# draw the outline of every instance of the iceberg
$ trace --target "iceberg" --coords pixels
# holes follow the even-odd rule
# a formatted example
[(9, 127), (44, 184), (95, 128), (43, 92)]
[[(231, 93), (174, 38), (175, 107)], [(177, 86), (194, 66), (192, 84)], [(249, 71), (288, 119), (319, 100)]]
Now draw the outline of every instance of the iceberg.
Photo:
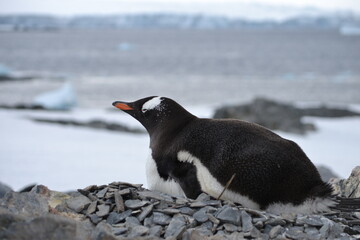
[(63, 86), (58, 89), (44, 93), (39, 95), (34, 99), (33, 104), (41, 106), (46, 109), (51, 110), (69, 110), (74, 107), (76, 106), (76, 92), (73, 86), (70, 82), (66, 82)]

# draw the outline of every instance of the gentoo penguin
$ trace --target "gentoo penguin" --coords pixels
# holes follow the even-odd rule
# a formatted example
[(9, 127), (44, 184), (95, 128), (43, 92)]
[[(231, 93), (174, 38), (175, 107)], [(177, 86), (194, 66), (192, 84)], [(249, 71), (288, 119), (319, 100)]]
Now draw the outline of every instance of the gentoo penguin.
[[(265, 128), (256, 124), (238, 120), (221, 120), (197, 118), (173, 100), (165, 97), (152, 96), (132, 102), (115, 101), (113, 105), (127, 113), (139, 121), (146, 129), (150, 136), (150, 146), (151, 152), (147, 164), (147, 179), (149, 188), (171, 194), (178, 195), (184, 194), (190, 198), (196, 198), (199, 193), (204, 192), (214, 197), (239, 203), (245, 207), (264, 210), (274, 213), (290, 212), (307, 214), (327, 211), (336, 204), (331, 198), (333, 188), (328, 184), (323, 182), (316, 168), (298, 145), (290, 140), (285, 139)], [(228, 182), (228, 188), (224, 188)]]

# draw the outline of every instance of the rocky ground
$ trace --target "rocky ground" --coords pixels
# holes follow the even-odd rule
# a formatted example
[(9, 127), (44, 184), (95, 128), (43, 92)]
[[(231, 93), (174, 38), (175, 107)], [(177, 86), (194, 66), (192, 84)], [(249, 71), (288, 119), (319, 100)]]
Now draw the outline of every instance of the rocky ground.
[[(214, 199), (203, 192), (196, 200), (175, 197), (145, 189), (140, 185), (121, 182), (113, 182), (108, 185), (98, 186), (93, 185), (75, 192), (63, 193), (52, 191), (41, 185), (37, 185), (28, 192), (17, 192), (9, 191), (0, 200), (0, 239), (88, 239), (95, 240), (134, 239), (263, 239), (360, 239), (360, 209), (354, 209), (352, 205), (354, 199), (343, 200), (343, 212), (335, 210), (329, 213), (308, 216), (291, 214), (275, 215), (265, 212), (248, 209), (233, 203)], [(356, 167), (349, 178), (345, 180), (334, 181), (335, 187), (339, 196), (346, 196), (359, 197), (360, 167)]]

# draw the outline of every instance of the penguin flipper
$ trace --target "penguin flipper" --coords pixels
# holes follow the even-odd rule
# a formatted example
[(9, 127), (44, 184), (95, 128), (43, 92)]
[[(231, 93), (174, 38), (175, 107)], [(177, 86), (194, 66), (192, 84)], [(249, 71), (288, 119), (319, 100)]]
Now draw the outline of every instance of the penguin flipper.
[(177, 166), (171, 171), (170, 176), (178, 182), (185, 194), (187, 198), (195, 199), (199, 196), (198, 195), (202, 193), (200, 184), (197, 178), (196, 169), (194, 165), (190, 163), (184, 162), (178, 162), (177, 160), (176, 164)]

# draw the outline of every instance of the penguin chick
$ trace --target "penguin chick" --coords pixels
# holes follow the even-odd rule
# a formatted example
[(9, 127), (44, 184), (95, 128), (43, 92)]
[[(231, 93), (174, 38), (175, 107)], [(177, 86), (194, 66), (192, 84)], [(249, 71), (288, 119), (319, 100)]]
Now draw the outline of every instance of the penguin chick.
[[(146, 166), (147, 179), (149, 189), (161, 191), (173, 195), (185, 195), (190, 198), (196, 198), (202, 191), (216, 198), (221, 195), (221, 199), (240, 203), (245, 207), (264, 210), (275, 213), (289, 212), (307, 214), (327, 211), (336, 204), (331, 198), (332, 190), (330, 185), (322, 181), (317, 169), (298, 145), (290, 140), (285, 139), (265, 128), (256, 124), (238, 120), (221, 120), (197, 118), (173, 100), (165, 97), (152, 96), (132, 102), (115, 101), (113, 105), (127, 113), (139, 121), (146, 129), (150, 136), (150, 154)], [(222, 193), (227, 183), (231, 184)], [(228, 180), (233, 176), (232, 182)]]

